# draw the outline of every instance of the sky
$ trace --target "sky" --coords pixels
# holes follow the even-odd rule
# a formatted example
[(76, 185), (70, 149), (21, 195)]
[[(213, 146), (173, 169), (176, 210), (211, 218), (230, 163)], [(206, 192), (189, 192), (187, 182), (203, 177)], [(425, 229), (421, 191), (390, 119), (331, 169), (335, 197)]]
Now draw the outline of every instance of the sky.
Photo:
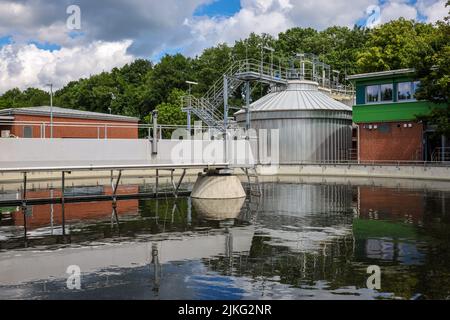
[(241, 0), (95, 0), (0, 0), (0, 94), (14, 87), (20, 88), (35, 87), (46, 90), (46, 84), (53, 83), (55, 88), (60, 88), (70, 81), (122, 66), (138, 58), (145, 58), (156, 62), (165, 54), (181, 53), (190, 56), (200, 55), (204, 49), (223, 42), (231, 44), (253, 32), (270, 34), (275, 36), (291, 27), (311, 27), (321, 30), (334, 25), (353, 27), (354, 24), (372, 26), (402, 17), (419, 21), (434, 22), (444, 17), (448, 11), (445, 7), (445, 0)]

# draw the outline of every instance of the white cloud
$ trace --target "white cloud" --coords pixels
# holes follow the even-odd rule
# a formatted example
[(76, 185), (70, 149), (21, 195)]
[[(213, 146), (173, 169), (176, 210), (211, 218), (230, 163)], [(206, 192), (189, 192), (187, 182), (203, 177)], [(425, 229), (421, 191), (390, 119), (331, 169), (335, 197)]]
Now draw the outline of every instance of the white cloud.
[(405, 0), (391, 0), (381, 7), (381, 23), (385, 23), (402, 17), (409, 20), (413, 19), (417, 19), (418, 14), (418, 10), (414, 5), (410, 4)]
[(52, 52), (37, 48), (34, 44), (22, 45), (12, 44), (4, 46), (0, 50), (0, 93), (14, 87), (18, 87), (22, 89), (29, 87), (35, 87), (42, 88), (45, 84), (50, 82), (54, 84), (55, 88), (61, 87), (70, 81), (74, 80), (104, 71), (108, 71), (117, 66), (121, 66), (132, 61), (134, 57), (127, 53), (127, 49), (131, 44), (131, 40), (125, 40), (120, 42), (110, 42), (96, 41), (86, 46), (69, 48), (64, 48)]
[(374, 0), (361, 0), (349, 6), (348, 0), (336, 0), (332, 1), (326, 0), (241, 0), (241, 10), (230, 17), (194, 17), (185, 21), (184, 25), (190, 29), (191, 36), (183, 42), (186, 52), (191, 55), (200, 53), (203, 49), (221, 42), (225, 42), (231, 44), (236, 40), (247, 37), (252, 32), (259, 33), (266, 33), (275, 36), (289, 28), (296, 26), (322, 29), (334, 25), (342, 25), (352, 27), (359, 18), (363, 17), (365, 10)]
[(191, 54), (199, 53), (203, 49), (221, 42), (233, 43), (236, 40), (247, 37), (252, 32), (259, 33), (267, 33), (275, 36), (280, 32), (284, 31), (290, 27), (294, 26), (293, 21), (286, 15), (293, 8), (289, 0), (243, 0), (241, 4), (242, 8), (239, 12), (232, 16), (227, 18), (221, 17), (199, 17), (190, 19), (185, 21), (185, 25), (190, 29), (192, 42), (188, 43), (187, 52)]
[(441, 0), (437, 1), (433, 0), (418, 0), (417, 5), (419, 11), (422, 15), (426, 16), (426, 21), (429, 22), (433, 23), (439, 20), (443, 20), (444, 17), (447, 16), (449, 11), (450, 7), (445, 8), (446, 0)]

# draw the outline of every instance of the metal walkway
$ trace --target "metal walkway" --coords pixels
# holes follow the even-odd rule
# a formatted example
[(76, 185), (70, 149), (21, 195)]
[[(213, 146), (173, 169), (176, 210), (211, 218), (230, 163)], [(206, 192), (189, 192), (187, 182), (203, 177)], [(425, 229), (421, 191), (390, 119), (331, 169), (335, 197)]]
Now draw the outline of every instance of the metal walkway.
[(189, 95), (183, 97), (183, 111), (188, 112), (188, 120), (191, 112), (199, 118), (209, 126), (216, 129), (221, 132), (225, 132), (228, 129), (236, 128), (236, 124), (228, 112), (229, 110), (228, 98), (234, 94), (244, 84), (246, 84), (246, 104), (245, 109), (249, 111), (250, 99), (250, 82), (262, 83), (268, 85), (275, 90), (280, 87), (286, 86), (289, 80), (297, 79), (314, 81), (319, 83), (319, 90), (325, 90), (335, 96), (351, 98), (354, 94), (353, 86), (349, 85), (344, 85), (339, 82), (339, 72), (332, 70), (330, 66), (320, 61), (317, 56), (310, 54), (300, 54), (294, 59), (289, 60), (277, 58), (278, 63), (273, 63), (273, 57), (271, 63), (249, 59), (236, 61), (224, 72), (223, 76), (214, 83), (203, 97), (199, 98)]

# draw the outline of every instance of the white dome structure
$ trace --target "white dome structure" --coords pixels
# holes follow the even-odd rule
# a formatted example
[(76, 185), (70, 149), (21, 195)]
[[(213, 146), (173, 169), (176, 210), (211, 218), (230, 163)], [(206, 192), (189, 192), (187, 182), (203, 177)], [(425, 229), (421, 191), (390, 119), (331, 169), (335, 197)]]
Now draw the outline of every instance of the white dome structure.
[[(352, 108), (332, 98), (320, 90), (317, 82), (302, 80), (290, 80), (284, 90), (272, 92), (251, 104), (250, 109), (251, 127), (257, 130), (262, 129), (279, 129), (279, 164), (292, 164), (305, 162), (347, 160), (351, 146), (352, 128)], [(234, 114), (239, 126), (245, 126), (246, 120), (246, 110), (241, 110)]]

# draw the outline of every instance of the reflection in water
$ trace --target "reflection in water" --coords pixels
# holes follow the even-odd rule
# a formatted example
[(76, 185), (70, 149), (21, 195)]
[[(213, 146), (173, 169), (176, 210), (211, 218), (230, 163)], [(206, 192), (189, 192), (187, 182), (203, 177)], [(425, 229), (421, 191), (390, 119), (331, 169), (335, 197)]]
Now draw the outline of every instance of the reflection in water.
[(192, 202), (197, 212), (202, 215), (204, 219), (209, 220), (219, 220), (236, 219), (239, 215), (241, 211), (242, 207), (245, 202), (245, 198), (227, 199), (203, 199), (193, 198)]
[[(0, 229), (0, 298), (75, 298), (216, 299), (245, 299), (250, 298), (297, 299), (330, 298), (338, 299), (409, 298), (413, 297), (446, 298), (450, 295), (450, 220), (445, 208), (450, 208), (450, 196), (449, 192), (382, 188), (333, 184), (264, 183), (261, 197), (250, 197), (240, 202), (224, 203), (204, 201), (199, 202), (189, 198), (146, 200), (138, 200), (132, 205), (118, 200), (116, 216), (110, 202), (92, 202), (78, 209), (66, 207), (68, 240), (71, 244), (59, 245), (57, 233), (46, 232), (47, 228), (59, 226), (57, 205), (34, 206), (30, 218), (30, 243), (32, 248), (22, 249), (20, 217), (15, 223), (14, 208), (2, 208), (2, 217), (8, 217), (7, 212), (13, 212), (12, 219), (1, 220)], [(79, 265), (82, 271), (82, 291), (70, 291), (65, 288), (65, 270), (69, 264)], [(382, 273), (382, 288), (378, 291), (366, 289), (367, 265), (380, 265)]]

